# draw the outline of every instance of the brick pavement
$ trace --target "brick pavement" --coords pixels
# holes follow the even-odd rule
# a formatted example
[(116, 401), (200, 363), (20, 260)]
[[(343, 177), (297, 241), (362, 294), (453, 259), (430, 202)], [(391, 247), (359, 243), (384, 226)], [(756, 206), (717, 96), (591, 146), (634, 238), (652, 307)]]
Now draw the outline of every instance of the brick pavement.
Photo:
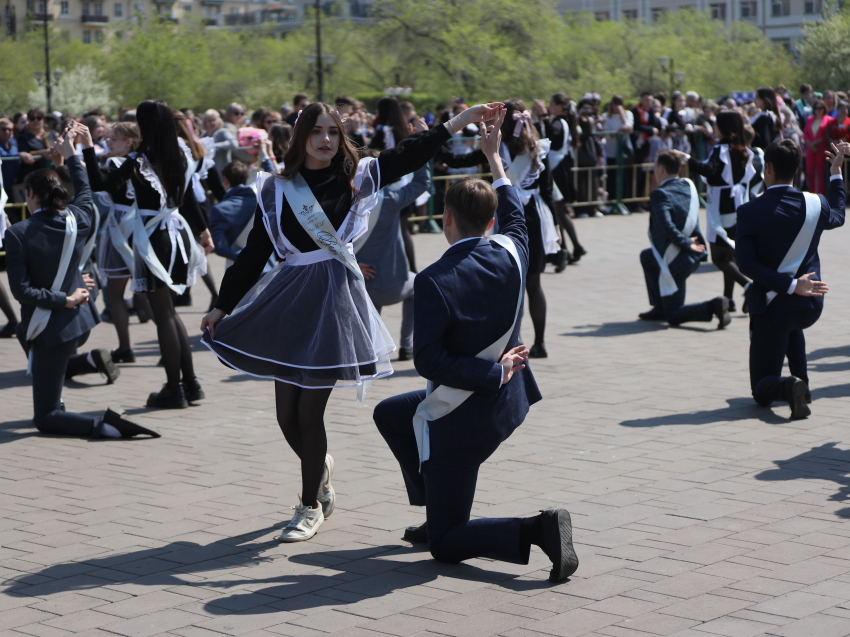
[[(808, 333), (815, 415), (801, 423), (787, 420), (788, 406), (761, 410), (748, 398), (746, 320), (740, 313), (723, 333), (701, 324), (672, 330), (634, 320), (647, 306), (637, 254), (646, 244), (646, 215), (577, 221), (590, 255), (563, 274), (543, 277), (549, 301), (549, 360), (532, 362), (545, 399), (482, 469), (474, 516), (524, 516), (556, 504), (572, 511), (581, 566), (571, 581), (556, 586), (547, 582), (548, 561), (536, 548), (527, 567), (480, 560), (445, 566), (400, 540), (402, 527), (422, 520), (422, 513), (407, 505), (398, 469), (371, 422), (371, 406), (384, 397), (423, 386), (410, 363), (397, 364), (397, 374), (371, 388), (367, 408), (355, 404), (353, 389), (335, 392), (328, 410), (329, 443), (336, 460), (337, 510), (312, 542), (281, 546), (274, 539), (297, 500), (298, 466), (274, 423), (272, 385), (230, 373), (205, 350), (195, 359), (209, 399), (181, 413), (143, 410), (146, 395), (164, 382), (152, 324), (131, 326), (140, 362), (123, 367), (118, 383), (108, 387), (93, 375), (69, 384), (64, 397), (69, 409), (94, 412), (109, 404), (123, 406), (141, 422), (161, 430), (161, 440), (95, 441), (42, 437), (30, 427), (30, 393), (21, 352), (13, 340), (0, 343), (0, 635), (51, 637), (70, 633), (107, 636), (340, 635), (567, 637), (586, 634), (625, 637), (646, 635), (828, 637), (850, 634), (850, 441), (844, 440), (850, 392), (850, 343), (843, 323), (850, 307), (845, 230), (826, 234), (821, 248), (830, 287), (826, 316)], [(708, 265), (689, 280), (689, 299), (702, 300), (721, 291), (721, 275)], [(420, 264), (435, 259), (446, 246), (440, 236), (420, 235), (415, 238)], [(193, 334), (209, 297), (198, 288), (195, 306), (182, 314)], [(114, 347), (112, 326), (96, 328), (89, 344)], [(387, 322), (397, 334), (399, 310), (387, 308)]]

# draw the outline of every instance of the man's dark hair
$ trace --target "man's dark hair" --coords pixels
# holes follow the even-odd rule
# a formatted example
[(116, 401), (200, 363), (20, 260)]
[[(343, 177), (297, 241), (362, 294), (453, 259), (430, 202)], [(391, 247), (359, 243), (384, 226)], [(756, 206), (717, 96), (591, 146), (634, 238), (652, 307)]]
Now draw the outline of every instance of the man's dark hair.
[(248, 167), (240, 161), (233, 161), (224, 166), (221, 173), (223, 177), (227, 179), (231, 187), (234, 187), (238, 185), (245, 185), (248, 178)]
[(480, 179), (468, 177), (451, 184), (444, 197), (444, 203), (446, 208), (452, 211), (459, 231), (466, 237), (483, 234), (494, 215), (498, 204), (497, 194), (490, 184)]
[(309, 96), (305, 93), (297, 93), (293, 99), (293, 106), (296, 107), (305, 101), (309, 100)]
[(668, 175), (678, 175), (682, 166), (682, 162), (675, 152), (668, 150), (663, 150), (658, 153), (657, 160), (657, 164), (664, 168)]
[(335, 102), (336, 107), (345, 106), (350, 106), (354, 108), (358, 105), (355, 100), (345, 95), (341, 95), (336, 97)]
[(781, 181), (789, 181), (793, 179), (797, 173), (801, 162), (801, 149), (793, 140), (787, 139), (770, 144), (765, 151), (765, 155), (764, 160), (766, 164), (772, 165), (776, 180)]
[(652, 97), (652, 93), (649, 91), (642, 91), (640, 94), (640, 99), (642, 99), (646, 97)]
[(801, 94), (808, 93), (812, 92), (812, 85), (807, 83), (803, 83), (800, 87), (800, 92)]

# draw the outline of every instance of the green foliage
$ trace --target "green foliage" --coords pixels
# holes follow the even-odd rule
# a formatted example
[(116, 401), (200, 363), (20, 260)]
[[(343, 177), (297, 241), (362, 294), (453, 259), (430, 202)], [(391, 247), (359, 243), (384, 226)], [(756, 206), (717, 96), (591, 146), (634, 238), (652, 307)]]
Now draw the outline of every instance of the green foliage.
[[(359, 97), (372, 106), (389, 85), (413, 86), (410, 100), (420, 109), (457, 95), (469, 102), (511, 98), (545, 97), (562, 90), (576, 97), (590, 91), (634, 98), (643, 90), (670, 90), (672, 80), (657, 61), (662, 56), (675, 60), (675, 70), (686, 73), (680, 87), (714, 98), (734, 90), (753, 90), (761, 85), (795, 84), (800, 74), (783, 49), (773, 45), (754, 27), (739, 22), (729, 26), (689, 9), (671, 13), (650, 26), (635, 22), (596, 22), (590, 14), (562, 16), (555, 11), (554, 0), (383, 0), (377, 3), (374, 22), (357, 26), (340, 19), (323, 19), (323, 53), (336, 56), (325, 76), (323, 98), (328, 101), (340, 93)], [(315, 70), (305, 55), (315, 53), (315, 28), (310, 22), (282, 38), (272, 31), (250, 30), (236, 32), (185, 21), (180, 25), (154, 19), (137, 21), (118, 39), (112, 36), (104, 46), (85, 45), (54, 33), (51, 39), (53, 65), (68, 70), (87, 63), (101, 70), (116, 103), (132, 106), (147, 98), (165, 99), (172, 107), (221, 108), (232, 101), (277, 108), (302, 89), (316, 98)], [(17, 42), (0, 40), (0, 69), (0, 112), (28, 106), (28, 94), (36, 89), (31, 73), (44, 67), (40, 32), (31, 32)], [(831, 84), (850, 77), (850, 57), (835, 45), (834, 62), (809, 64)], [(843, 32), (831, 23), (809, 29), (812, 48), (824, 28), (823, 42), (850, 42), (850, 19), (841, 14)]]
[(850, 85), (850, 6), (846, 6), (840, 11), (831, 6), (825, 9), (823, 22), (809, 22), (804, 27), (806, 37), (799, 46), (800, 58), (806, 81), (812, 84), (814, 89), (820, 91), (831, 89), (846, 90)]
[[(85, 111), (100, 108), (110, 112), (116, 105), (110, 94), (110, 84), (104, 80), (100, 71), (93, 64), (83, 64), (64, 74), (52, 92), (51, 107), (63, 113), (79, 117)], [(37, 90), (29, 92), (29, 106), (34, 107), (46, 108), (46, 88), (41, 86)]]

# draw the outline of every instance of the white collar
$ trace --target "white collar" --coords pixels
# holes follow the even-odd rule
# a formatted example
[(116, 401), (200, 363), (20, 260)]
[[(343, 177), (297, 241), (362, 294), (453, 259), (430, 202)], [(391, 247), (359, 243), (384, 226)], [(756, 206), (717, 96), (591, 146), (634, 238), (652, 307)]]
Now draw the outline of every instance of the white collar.
[(451, 246), (453, 247), (463, 242), (475, 240), (476, 241), (480, 240), (478, 239), (487, 238), (485, 237), (480, 237), (476, 236), (474, 237), (468, 237), (457, 241)]
[(766, 189), (768, 190), (776, 188), (793, 188), (793, 184), (776, 184)]

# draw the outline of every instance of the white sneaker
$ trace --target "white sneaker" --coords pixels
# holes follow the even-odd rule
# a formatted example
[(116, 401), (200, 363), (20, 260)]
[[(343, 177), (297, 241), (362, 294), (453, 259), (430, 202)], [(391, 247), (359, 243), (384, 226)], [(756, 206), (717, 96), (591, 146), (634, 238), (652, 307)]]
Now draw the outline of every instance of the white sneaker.
[(321, 506), (324, 518), (328, 518), (334, 510), (335, 504), (335, 492), (331, 484), (331, 478), (334, 468), (334, 460), (330, 454), (326, 454), (324, 469), (318, 494), (317, 499)]
[(301, 500), (299, 496), (299, 505), (292, 507), (295, 511), (295, 514), (283, 531), (279, 538), (279, 542), (296, 542), (308, 540), (314, 536), (324, 520), (321, 506), (313, 509), (301, 504)]

